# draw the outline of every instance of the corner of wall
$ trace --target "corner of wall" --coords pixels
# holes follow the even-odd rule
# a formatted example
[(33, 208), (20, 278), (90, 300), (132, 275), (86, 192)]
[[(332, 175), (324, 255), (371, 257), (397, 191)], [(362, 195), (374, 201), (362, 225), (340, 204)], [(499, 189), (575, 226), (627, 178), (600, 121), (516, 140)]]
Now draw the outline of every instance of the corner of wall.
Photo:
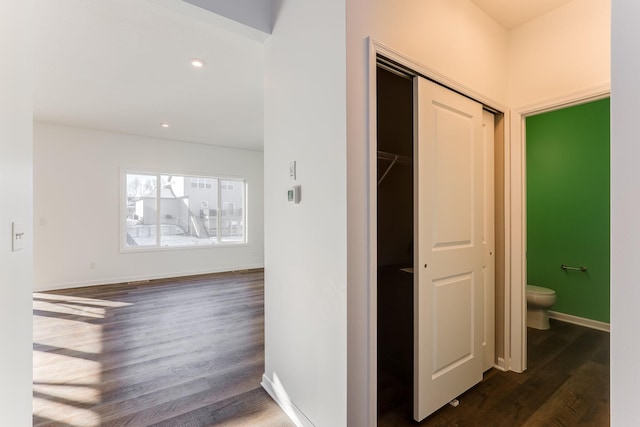
[[(0, 251), (0, 299), (2, 306), (0, 310), (0, 334), (4, 343), (0, 358), (0, 412), (1, 424), (9, 426), (31, 425), (32, 421), (32, 270), (33, 266), (32, 189), (33, 153), (32, 149), (33, 49), (33, 0), (25, 0), (18, 2), (1, 2), (0, 10), (0, 73), (3, 77), (0, 82), (0, 180), (3, 184), (2, 205), (0, 212), (0, 235), (2, 239)], [(22, 223), (25, 242), (21, 251), (11, 251), (12, 222)]]

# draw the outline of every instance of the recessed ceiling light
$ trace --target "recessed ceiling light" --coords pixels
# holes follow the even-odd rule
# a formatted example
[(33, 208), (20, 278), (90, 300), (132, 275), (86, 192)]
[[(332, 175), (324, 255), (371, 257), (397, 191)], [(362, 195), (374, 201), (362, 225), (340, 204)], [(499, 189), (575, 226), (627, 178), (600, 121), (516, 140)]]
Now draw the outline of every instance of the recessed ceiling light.
[(205, 61), (201, 59), (197, 58), (193, 58), (191, 61), (192, 66), (199, 68), (203, 67), (205, 65)]
[(169, 126), (169, 124), (165, 123), (161, 123), (161, 127), (166, 128), (170, 127)]

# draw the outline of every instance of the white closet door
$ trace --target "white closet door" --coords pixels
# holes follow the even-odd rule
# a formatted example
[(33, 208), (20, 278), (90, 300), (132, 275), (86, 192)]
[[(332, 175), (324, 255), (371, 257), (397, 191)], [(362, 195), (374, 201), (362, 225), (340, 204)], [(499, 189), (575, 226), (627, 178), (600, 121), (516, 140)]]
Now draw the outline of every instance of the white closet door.
[(483, 276), (483, 302), (484, 314), (482, 347), (483, 345), (483, 372), (489, 369), (495, 365), (495, 204), (494, 189), (495, 185), (494, 170), (494, 131), (495, 119), (492, 113), (483, 110), (483, 119), (482, 123), (483, 131), (483, 210), (484, 215), (482, 232), (483, 260), (482, 272)]
[(483, 158), (482, 105), (422, 78), (418, 77), (414, 79), (415, 97), (415, 161), (415, 231), (417, 238), (415, 247), (414, 304), (414, 418), (419, 421), (482, 380), (483, 298)]

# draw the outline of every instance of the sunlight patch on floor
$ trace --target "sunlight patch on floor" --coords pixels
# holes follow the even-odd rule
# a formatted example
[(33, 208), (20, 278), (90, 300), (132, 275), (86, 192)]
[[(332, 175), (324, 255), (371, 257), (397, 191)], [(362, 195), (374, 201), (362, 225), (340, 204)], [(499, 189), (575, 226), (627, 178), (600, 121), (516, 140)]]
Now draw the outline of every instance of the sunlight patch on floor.
[[(92, 383), (100, 379), (101, 363), (97, 361), (53, 353), (34, 350), (34, 382), (41, 382), (62, 383), (73, 384), (76, 378), (82, 378), (82, 383)], [(69, 369), (74, 373), (74, 378), (70, 378), (68, 375), (60, 375), (65, 369)]]
[[(73, 404), (73, 402), (69, 403), (34, 397), (33, 402), (35, 408), (34, 413), (35, 416), (54, 421), (59, 422), (63, 425), (68, 426), (72, 425), (80, 427), (96, 427), (101, 425), (100, 416), (90, 409), (81, 408)], [(82, 420), (82, 425), (68, 423), (63, 421), (71, 415)]]
[[(80, 406), (95, 404), (100, 402), (100, 393), (95, 385), (56, 384), (39, 382), (33, 388), (35, 394), (39, 396), (48, 395), (47, 402), (42, 402), (44, 407), (48, 406), (62, 400), (76, 403)], [(46, 400), (41, 397), (40, 399)]]
[(38, 338), (34, 343), (40, 345), (53, 347), (70, 351), (81, 353), (75, 356), (83, 358), (94, 359), (102, 352), (101, 336), (102, 338), (102, 325), (88, 323), (83, 321), (53, 318), (35, 315), (33, 318), (34, 329), (43, 328), (64, 329), (65, 333), (77, 333), (88, 337), (84, 342), (74, 345), (73, 348), (69, 347), (68, 342), (64, 337), (50, 336), (46, 339), (42, 338)]

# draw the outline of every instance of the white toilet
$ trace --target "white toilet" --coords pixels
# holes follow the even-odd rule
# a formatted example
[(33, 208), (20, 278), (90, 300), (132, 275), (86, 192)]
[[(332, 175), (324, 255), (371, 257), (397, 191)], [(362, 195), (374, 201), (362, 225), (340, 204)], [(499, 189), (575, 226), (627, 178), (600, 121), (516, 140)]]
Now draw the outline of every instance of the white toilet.
[(554, 290), (534, 285), (526, 285), (527, 311), (527, 326), (536, 329), (545, 330), (550, 328), (548, 314), (548, 309), (554, 305), (556, 301), (556, 293)]

